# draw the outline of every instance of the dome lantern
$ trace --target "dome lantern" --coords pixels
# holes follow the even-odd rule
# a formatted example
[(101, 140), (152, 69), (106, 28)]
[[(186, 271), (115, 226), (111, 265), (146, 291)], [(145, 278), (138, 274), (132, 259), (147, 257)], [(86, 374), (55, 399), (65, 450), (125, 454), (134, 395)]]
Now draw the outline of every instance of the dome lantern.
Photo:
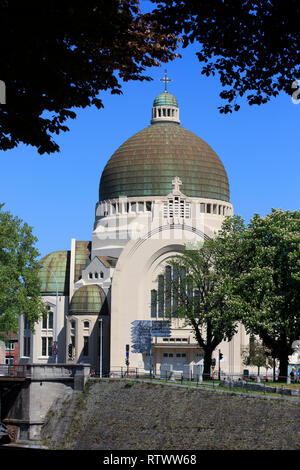
[(165, 88), (164, 92), (159, 94), (155, 99), (153, 103), (151, 124), (155, 124), (157, 122), (171, 122), (180, 124), (179, 115), (179, 110), (177, 100), (174, 96), (167, 91), (167, 83), (172, 80), (167, 77), (167, 72), (165, 69), (165, 75), (163, 79), (161, 79), (165, 84)]

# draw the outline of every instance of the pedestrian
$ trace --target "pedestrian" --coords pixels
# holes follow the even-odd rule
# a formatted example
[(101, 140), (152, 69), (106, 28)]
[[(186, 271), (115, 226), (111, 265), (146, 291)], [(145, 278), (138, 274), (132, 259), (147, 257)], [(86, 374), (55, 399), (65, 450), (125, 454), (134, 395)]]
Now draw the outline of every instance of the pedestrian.
[(290, 373), (291, 382), (293, 383), (294, 381), (295, 373), (294, 375), (294, 370), (292, 369)]

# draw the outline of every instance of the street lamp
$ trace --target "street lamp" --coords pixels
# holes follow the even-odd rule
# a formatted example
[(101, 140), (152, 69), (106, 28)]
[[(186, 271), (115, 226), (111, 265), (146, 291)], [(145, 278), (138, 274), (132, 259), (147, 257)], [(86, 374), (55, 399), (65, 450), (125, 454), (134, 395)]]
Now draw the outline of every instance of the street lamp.
[(102, 378), (102, 371), (103, 353), (103, 337), (102, 333), (103, 329), (103, 322), (102, 318), (99, 318), (100, 334), (99, 339), (100, 337), (100, 344), (99, 342), (100, 352), (100, 356), (99, 373), (99, 377)]
[(55, 280), (56, 286), (56, 301), (55, 320), (55, 339), (54, 348), (57, 350), (55, 356), (55, 361), (57, 364), (58, 348), (58, 340), (57, 342), (58, 334), (58, 285), (56, 277), (52, 270), (47, 266), (40, 264), (39, 263), (39, 268), (44, 268), (48, 270), (53, 276)]

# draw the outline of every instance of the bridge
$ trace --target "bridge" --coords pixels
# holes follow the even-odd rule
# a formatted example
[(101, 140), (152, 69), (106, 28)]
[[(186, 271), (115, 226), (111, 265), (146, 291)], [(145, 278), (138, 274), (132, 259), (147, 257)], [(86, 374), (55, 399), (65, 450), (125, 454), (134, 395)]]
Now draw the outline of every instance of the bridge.
[(30, 364), (8, 365), (0, 364), (0, 422), (3, 422), (6, 426), (12, 425), (18, 427), (18, 438), (25, 440), (39, 440), (40, 432), (45, 420), (48, 411), (54, 403), (56, 399), (63, 397), (66, 393), (72, 393), (78, 391), (82, 391), (90, 373), (90, 365), (84, 364)]
[(27, 370), (26, 365), (15, 365), (0, 364), (0, 382), (7, 381), (24, 381), (28, 375), (28, 371)]

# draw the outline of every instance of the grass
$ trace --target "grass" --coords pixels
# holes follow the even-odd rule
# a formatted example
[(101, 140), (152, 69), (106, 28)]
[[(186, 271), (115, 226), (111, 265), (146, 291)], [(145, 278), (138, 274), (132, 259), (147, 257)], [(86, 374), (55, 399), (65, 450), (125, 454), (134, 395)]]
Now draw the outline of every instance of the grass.
[[(300, 389), (300, 384), (286, 384), (278, 382), (260, 382), (261, 387), (261, 391), (255, 390), (247, 389), (247, 385), (239, 387), (223, 386), (220, 385), (221, 381), (217, 380), (204, 381), (198, 382), (198, 381), (174, 380), (158, 379), (154, 378), (150, 379), (141, 379), (147, 381), (147, 383), (150, 383), (163, 385), (164, 383), (178, 385), (182, 385), (190, 387), (195, 387), (203, 389), (216, 389), (221, 391), (225, 391), (235, 393), (254, 394), (258, 396), (264, 395), (263, 396), (281, 397), (284, 395), (281, 393), (272, 393), (265, 390), (264, 385), (283, 389), (287, 388), (296, 389)], [(294, 398), (298, 398), (300, 397), (289, 395), (285, 395), (285, 397)], [(249, 381), (249, 383), (255, 384), (257, 382)]]

